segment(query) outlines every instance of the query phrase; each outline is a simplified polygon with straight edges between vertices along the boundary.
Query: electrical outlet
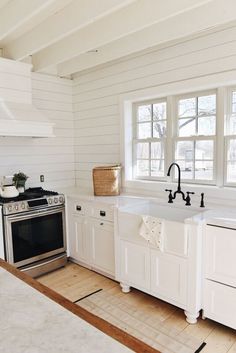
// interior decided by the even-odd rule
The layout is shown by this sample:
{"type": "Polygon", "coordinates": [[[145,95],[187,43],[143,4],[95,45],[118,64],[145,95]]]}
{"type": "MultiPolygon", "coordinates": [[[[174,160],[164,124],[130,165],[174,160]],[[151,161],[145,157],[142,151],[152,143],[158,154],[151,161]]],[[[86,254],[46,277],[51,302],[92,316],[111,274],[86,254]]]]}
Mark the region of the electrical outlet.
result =
{"type": "Polygon", "coordinates": [[[44,182],[44,175],[40,175],[40,182],[44,182]]]}

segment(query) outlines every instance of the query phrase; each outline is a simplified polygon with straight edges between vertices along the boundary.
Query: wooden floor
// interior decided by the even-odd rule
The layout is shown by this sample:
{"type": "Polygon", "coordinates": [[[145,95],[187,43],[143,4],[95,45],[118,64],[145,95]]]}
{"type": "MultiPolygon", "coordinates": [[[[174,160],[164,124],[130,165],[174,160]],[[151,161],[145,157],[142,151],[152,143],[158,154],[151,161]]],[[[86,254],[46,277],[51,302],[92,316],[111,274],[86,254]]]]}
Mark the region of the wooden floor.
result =
{"type": "MultiPolygon", "coordinates": [[[[173,326],[173,329],[177,329],[184,333],[188,333],[193,336],[208,343],[202,351],[204,353],[236,353],[236,331],[207,319],[207,320],[199,319],[197,325],[190,325],[185,321],[185,317],[183,311],[171,305],[146,294],[134,289],[130,293],[124,295],[125,299],[135,305],[137,305],[143,310],[153,308],[163,323],[173,326]]],[[[121,295],[118,283],[87,269],[70,262],[66,267],[53,272],[38,278],[40,282],[56,291],[73,302],[101,288],[106,291],[115,295],[121,295]]]]}

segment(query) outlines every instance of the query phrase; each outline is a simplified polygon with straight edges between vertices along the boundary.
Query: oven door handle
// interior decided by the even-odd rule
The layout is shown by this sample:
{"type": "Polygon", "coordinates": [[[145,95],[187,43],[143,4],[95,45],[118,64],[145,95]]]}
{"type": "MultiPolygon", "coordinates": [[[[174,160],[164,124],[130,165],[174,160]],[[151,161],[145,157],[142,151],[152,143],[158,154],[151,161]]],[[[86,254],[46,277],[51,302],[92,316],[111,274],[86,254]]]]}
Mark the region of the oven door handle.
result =
{"type": "Polygon", "coordinates": [[[44,210],[40,210],[29,212],[22,214],[13,215],[5,216],[8,222],[19,221],[28,219],[38,217],[45,215],[49,215],[54,214],[60,212],[64,212],[64,206],[60,207],[44,210]]]}

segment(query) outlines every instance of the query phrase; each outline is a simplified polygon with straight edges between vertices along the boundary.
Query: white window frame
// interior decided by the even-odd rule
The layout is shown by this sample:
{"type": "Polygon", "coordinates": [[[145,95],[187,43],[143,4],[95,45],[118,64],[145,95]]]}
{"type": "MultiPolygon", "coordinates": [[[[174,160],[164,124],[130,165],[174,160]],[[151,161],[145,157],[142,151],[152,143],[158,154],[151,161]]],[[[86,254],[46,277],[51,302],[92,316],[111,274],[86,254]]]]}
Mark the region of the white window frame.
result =
{"type": "MultiPolygon", "coordinates": [[[[149,100],[141,101],[134,103],[132,108],[133,112],[132,136],[132,146],[133,144],[132,153],[132,174],[134,180],[139,180],[162,181],[166,181],[167,160],[166,155],[167,157],[167,144],[168,132],[166,137],[162,138],[154,137],[141,139],[137,137],[137,129],[138,123],[137,121],[138,107],[144,105],[151,105],[166,102],[166,131],[168,131],[169,125],[168,105],[167,98],[163,97],[164,98],[160,98],[149,100]],[[163,142],[164,146],[164,173],[163,177],[155,177],[150,175],[148,176],[137,176],[136,170],[137,166],[137,147],[136,147],[138,143],[151,143],[154,142],[163,142]]],[[[151,157],[149,154],[149,172],[151,167],[151,157]]],[[[151,120],[151,124],[154,122],[151,120]]]]}
{"type": "Polygon", "coordinates": [[[236,181],[234,182],[228,182],[227,179],[227,173],[228,159],[227,161],[228,148],[229,144],[232,139],[236,140],[236,133],[234,134],[229,134],[229,121],[232,115],[232,92],[236,92],[236,86],[229,86],[231,87],[227,87],[226,94],[225,107],[226,105],[225,124],[224,143],[224,184],[225,186],[234,187],[236,186],[236,181]]]}
{"type": "MultiPolygon", "coordinates": [[[[195,91],[190,93],[177,95],[173,97],[175,101],[175,112],[173,117],[174,121],[173,138],[175,141],[173,144],[173,158],[175,161],[175,152],[176,146],[178,141],[193,141],[191,142],[200,141],[205,141],[209,140],[214,142],[213,159],[213,180],[199,179],[183,179],[183,183],[191,184],[210,185],[217,185],[216,172],[217,160],[216,151],[218,123],[218,102],[217,89],[210,89],[212,90],[207,90],[195,91]],[[195,135],[183,137],[178,136],[178,121],[179,123],[178,114],[178,104],[179,100],[190,98],[194,98],[204,96],[211,95],[216,94],[216,118],[215,135],[195,135]]],[[[176,177],[172,179],[176,182],[176,177]]],[[[195,155],[194,157],[193,163],[195,160],[195,155]]],[[[194,156],[195,154],[195,148],[194,150],[194,156]]]]}
{"type": "MultiPolygon", "coordinates": [[[[164,190],[166,188],[171,189],[175,189],[176,185],[168,177],[166,183],[156,181],[140,180],[133,179],[132,170],[132,105],[137,102],[147,100],[153,100],[163,97],[167,97],[167,101],[171,101],[173,96],[202,91],[217,89],[217,93],[218,97],[217,102],[217,128],[216,135],[217,137],[215,149],[217,158],[216,161],[216,185],[188,184],[184,182],[182,184],[183,191],[194,191],[196,195],[200,195],[201,192],[205,192],[209,201],[211,200],[215,203],[218,199],[220,204],[231,205],[236,205],[236,188],[229,185],[225,185],[224,175],[225,157],[225,138],[223,133],[224,129],[224,123],[227,113],[226,99],[228,87],[236,87],[236,80],[232,75],[232,71],[229,72],[217,73],[210,75],[206,75],[196,78],[189,78],[186,80],[176,81],[154,86],[123,93],[119,97],[119,102],[121,118],[120,131],[120,148],[121,162],[123,166],[122,181],[123,191],[145,195],[154,195],[165,199],[166,196],[164,190]]],[[[168,147],[166,167],[168,167],[173,160],[173,150],[168,147]]],[[[171,134],[169,138],[171,138],[173,129],[173,122],[172,120],[168,130],[171,134]]],[[[174,114],[170,109],[167,114],[174,114]]],[[[171,108],[174,109],[174,103],[171,108]]]]}

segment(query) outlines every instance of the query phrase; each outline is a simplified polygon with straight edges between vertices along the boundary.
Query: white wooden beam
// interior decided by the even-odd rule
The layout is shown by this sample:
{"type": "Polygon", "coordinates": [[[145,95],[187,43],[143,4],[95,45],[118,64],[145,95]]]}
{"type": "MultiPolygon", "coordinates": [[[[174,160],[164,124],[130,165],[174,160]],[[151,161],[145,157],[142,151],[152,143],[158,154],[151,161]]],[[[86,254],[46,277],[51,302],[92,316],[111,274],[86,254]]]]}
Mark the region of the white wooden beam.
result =
{"type": "Polygon", "coordinates": [[[125,56],[174,40],[180,39],[193,34],[199,33],[210,28],[214,28],[219,25],[229,22],[236,19],[236,5],[235,0],[227,0],[227,6],[223,6],[224,1],[218,0],[208,3],[203,6],[169,19],[162,23],[158,23],[150,27],[98,48],[98,53],[86,53],[58,65],[58,75],[61,76],[72,74],[114,60],[119,59],[125,56]],[[225,11],[221,11],[223,7],[225,11]]]}
{"type": "Polygon", "coordinates": [[[161,21],[163,21],[182,12],[212,0],[198,1],[200,0],[180,0],[176,1],[170,0],[146,0],[139,0],[104,18],[97,21],[93,24],[89,25],[82,29],[61,40],[47,48],[39,52],[33,56],[33,62],[35,71],[39,71],[49,66],[61,63],[80,54],[118,39],[161,21]]]}
{"type": "Polygon", "coordinates": [[[36,25],[42,21],[47,17],[59,10],[72,0],[11,0],[1,9],[0,16],[0,34],[1,46],[6,41],[8,41],[18,37],[27,31],[30,30],[36,25]]]}
{"type": "Polygon", "coordinates": [[[102,17],[107,15],[116,10],[137,0],[100,0],[95,2],[94,0],[73,0],[64,8],[53,16],[48,18],[30,31],[24,35],[11,42],[4,47],[4,52],[7,57],[16,60],[21,60],[27,56],[31,55],[38,51],[39,51],[74,32],[102,17]]]}

